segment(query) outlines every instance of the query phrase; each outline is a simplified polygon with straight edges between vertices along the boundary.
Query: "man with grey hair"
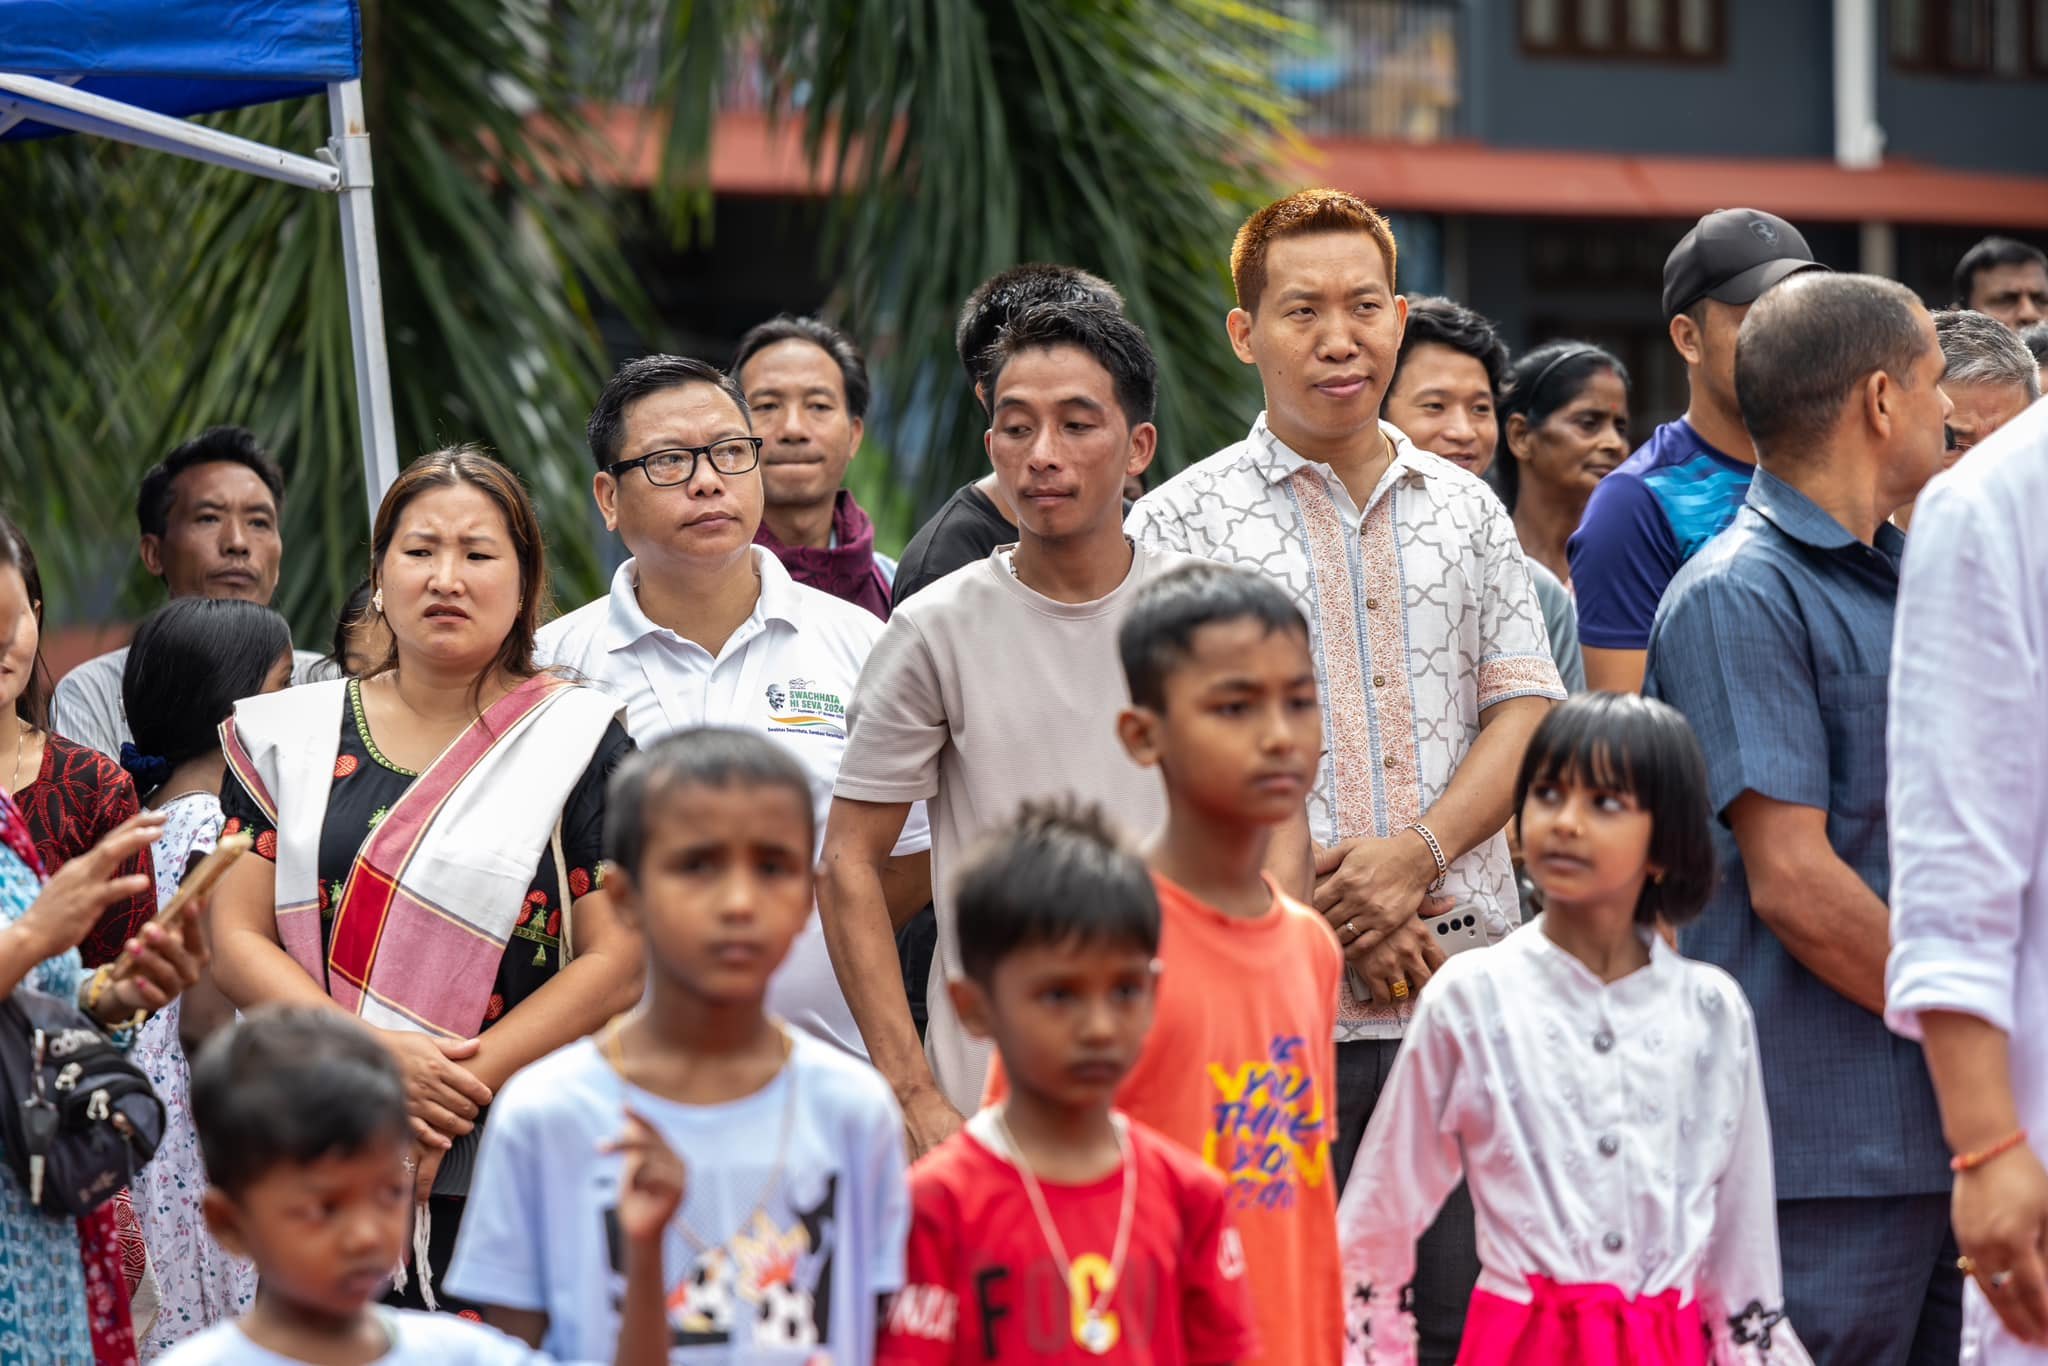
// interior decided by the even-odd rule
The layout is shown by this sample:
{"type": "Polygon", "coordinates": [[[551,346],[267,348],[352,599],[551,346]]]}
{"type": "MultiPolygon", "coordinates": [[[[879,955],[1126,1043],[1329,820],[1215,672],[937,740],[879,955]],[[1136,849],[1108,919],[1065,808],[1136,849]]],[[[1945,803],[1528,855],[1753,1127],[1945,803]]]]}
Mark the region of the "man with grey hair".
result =
{"type": "MultiPolygon", "coordinates": [[[[1940,469],[1950,404],[1941,387],[1945,363],[1931,316],[1908,289],[1877,277],[1808,273],[1786,280],[1754,304],[1736,339],[1734,388],[1760,466],[1735,521],[1682,570],[1663,599],[1650,636],[1645,691],[1681,708],[1706,751],[1721,878],[1706,913],[1680,936],[1684,953],[1729,969],[1753,1006],[1771,1123],[1786,1305],[1727,1305],[1737,1341],[1763,1341],[1782,1311],[1820,1366],[1951,1366],[1959,1351],[1961,1280],[1948,1222],[1949,1158],[1921,1049],[1887,1032],[1882,1019],[1887,942],[1886,691],[1903,536],[1886,519],[1940,469]]],[[[1717,1110],[1680,1115],[1679,1131],[1717,1132],[1717,1110]]]]}
{"type": "MultiPolygon", "coordinates": [[[[2041,395],[2038,365],[2021,338],[1989,315],[1967,309],[1948,309],[1932,314],[1946,366],[1943,388],[1952,403],[1945,468],[2019,414],[2041,395]]],[[[1910,527],[1912,504],[1900,509],[1891,520],[1903,530],[1910,527]]]]}

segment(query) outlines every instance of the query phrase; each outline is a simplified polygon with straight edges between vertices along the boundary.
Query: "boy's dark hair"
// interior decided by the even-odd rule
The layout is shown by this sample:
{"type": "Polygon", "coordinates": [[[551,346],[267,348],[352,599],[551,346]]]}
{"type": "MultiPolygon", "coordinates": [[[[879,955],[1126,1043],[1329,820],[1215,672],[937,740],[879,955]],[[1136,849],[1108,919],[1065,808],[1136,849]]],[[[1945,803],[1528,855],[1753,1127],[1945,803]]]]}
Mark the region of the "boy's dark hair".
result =
{"type": "Polygon", "coordinates": [[[161,536],[167,533],[168,517],[175,500],[174,483],[178,476],[193,466],[209,463],[240,464],[255,473],[267,488],[281,517],[285,501],[285,479],[280,466],[263,448],[253,433],[244,427],[215,425],[178,447],[143,474],[136,501],[136,514],[141,534],[161,536]]]}
{"type": "Polygon", "coordinates": [[[627,757],[609,779],[603,834],[603,855],[608,864],[636,875],[646,848],[647,807],[653,797],[683,787],[780,786],[795,794],[804,817],[804,849],[811,849],[815,839],[815,817],[809,775],[784,749],[756,732],[726,727],[699,727],[679,732],[627,757]]]}
{"type": "Polygon", "coordinates": [[[1505,382],[1511,356],[1492,321],[1461,303],[1441,296],[1409,296],[1407,322],[1387,392],[1395,392],[1405,363],[1419,345],[1437,344],[1481,362],[1496,400],[1505,382]]]}
{"type": "Polygon", "coordinates": [[[1648,925],[1660,920],[1677,927],[1698,917],[1713,889],[1716,869],[1705,759],[1697,739],[1682,714],[1666,703],[1635,694],[1588,693],[1575,696],[1548,714],[1530,741],[1516,783],[1513,810],[1519,817],[1532,786],[1568,778],[1630,794],[1653,821],[1648,859],[1663,869],[1662,882],[1646,881],[1635,910],[1636,923],[1648,925]]]}
{"type": "Polygon", "coordinates": [[[327,659],[341,672],[346,673],[345,663],[349,650],[349,633],[368,616],[374,592],[374,580],[365,576],[350,590],[337,614],[331,645],[333,650],[327,659]]]}
{"type": "Polygon", "coordinates": [[[409,1131],[403,1080],[394,1060],[367,1028],[339,1012],[317,1007],[274,1005],[256,1008],[214,1037],[193,1062],[190,1087],[191,1106],[209,1182],[234,1197],[280,1164],[306,1165],[330,1154],[354,1155],[380,1139],[403,1143],[409,1131]]]}
{"type": "Polygon", "coordinates": [[[51,720],[51,705],[54,683],[44,655],[41,639],[45,602],[38,564],[32,546],[17,524],[5,512],[0,512],[0,566],[14,567],[21,576],[39,636],[38,647],[24,688],[17,700],[17,711],[20,719],[36,729],[48,731],[51,720]]]}
{"type": "Polygon", "coordinates": [[[783,313],[750,329],[741,339],[729,367],[729,374],[737,381],[746,363],[761,350],[784,341],[798,340],[813,344],[831,358],[841,373],[845,407],[853,420],[864,420],[871,393],[870,381],[864,356],[852,339],[836,326],[815,317],[783,313]]]}
{"type": "Polygon", "coordinates": [[[1119,653],[1133,703],[1158,711],[1165,707],[1166,680],[1192,651],[1195,635],[1203,626],[1249,619],[1265,627],[1268,634],[1285,630],[1308,636],[1308,623],[1294,602],[1266,576],[1214,563],[1182,566],[1143,585],[1119,630],[1119,653]]]}
{"type": "Polygon", "coordinates": [[[1550,342],[1524,354],[1511,365],[1504,383],[1496,389],[1501,453],[1487,473],[1510,513],[1518,503],[1520,464],[1508,447],[1509,418],[1520,415],[1531,430],[1541,426],[1553,414],[1576,400],[1594,376],[1609,371],[1619,378],[1625,390],[1631,386],[1630,374],[1620,359],[1602,347],[1584,341],[1563,340],[1550,342]]]}
{"type": "Polygon", "coordinates": [[[2003,266],[2040,265],[2048,269],[2048,254],[2031,244],[2007,236],[1993,235],[1979,240],[1959,260],[1954,270],[1952,284],[1956,307],[1968,308],[1974,291],[1975,277],[1981,272],[2003,266]]]}
{"type": "Polygon", "coordinates": [[[1095,304],[1045,303],[1026,308],[1002,328],[989,350],[985,375],[989,405],[993,413],[1000,374],[1011,360],[1026,352],[1071,345],[1093,357],[1112,378],[1115,395],[1130,428],[1151,421],[1156,406],[1158,366],[1145,333],[1116,310],[1095,304]]]}
{"type": "Polygon", "coordinates": [[[1155,889],[1143,863],[1121,844],[1099,807],[1068,802],[1025,802],[1013,820],[986,839],[967,864],[956,884],[957,930],[963,972],[987,988],[1002,960],[1022,948],[1073,943],[1129,945],[1149,954],[1157,953],[1161,919],[1155,889]]]}
{"type": "Polygon", "coordinates": [[[987,354],[1001,329],[1024,309],[1042,303],[1095,304],[1121,312],[1124,300],[1113,284],[1087,271],[1067,265],[1032,263],[1009,268],[984,281],[966,299],[956,327],[956,348],[972,388],[988,380],[987,354]]]}
{"type": "MultiPolygon", "coordinates": [[[[160,607],[142,622],[131,643],[122,674],[123,701],[135,748],[144,759],[161,759],[170,767],[220,748],[218,726],[230,716],[237,700],[256,695],[279,658],[291,649],[290,631],[284,618],[270,608],[235,599],[181,598],[160,607]]],[[[134,767],[139,796],[148,797],[146,773],[168,775],[168,769],[134,767]]]]}
{"type": "Polygon", "coordinates": [[[585,428],[588,446],[599,471],[619,459],[625,435],[624,411],[633,403],[652,394],[693,384],[709,384],[733,401],[751,432],[751,412],[735,379],[702,360],[668,354],[652,354],[625,361],[604,386],[585,428]]]}

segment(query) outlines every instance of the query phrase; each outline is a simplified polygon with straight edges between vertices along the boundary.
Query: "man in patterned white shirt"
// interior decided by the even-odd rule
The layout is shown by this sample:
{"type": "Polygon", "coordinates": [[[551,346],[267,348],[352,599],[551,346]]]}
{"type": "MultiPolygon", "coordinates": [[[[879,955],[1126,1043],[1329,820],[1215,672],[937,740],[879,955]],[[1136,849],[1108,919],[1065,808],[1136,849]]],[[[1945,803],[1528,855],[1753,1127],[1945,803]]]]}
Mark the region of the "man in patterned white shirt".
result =
{"type": "MultiPolygon", "coordinates": [[[[1531,733],[1563,690],[1512,523],[1482,481],[1416,446],[1378,415],[1405,327],[1406,303],[1395,292],[1396,243],[1384,219],[1353,194],[1311,188],[1260,209],[1236,234],[1231,262],[1238,303],[1226,323],[1238,359],[1259,368],[1267,403],[1246,438],[1188,469],[1136,504],[1126,528],[1138,541],[1264,571],[1289,591],[1309,620],[1324,708],[1326,752],[1306,816],[1317,847],[1314,903],[1334,928],[1352,970],[1338,1024],[1338,1113],[1332,1143],[1341,1184],[1391,1064],[1415,996],[1443,957],[1424,918],[1452,910],[1477,917],[1489,943],[1505,936],[1520,916],[1505,838],[1515,773],[1531,733]]],[[[1414,1286],[1422,1362],[1453,1361],[1478,1266],[1469,1198],[1461,1187],[1420,1245],[1414,1286]]]]}

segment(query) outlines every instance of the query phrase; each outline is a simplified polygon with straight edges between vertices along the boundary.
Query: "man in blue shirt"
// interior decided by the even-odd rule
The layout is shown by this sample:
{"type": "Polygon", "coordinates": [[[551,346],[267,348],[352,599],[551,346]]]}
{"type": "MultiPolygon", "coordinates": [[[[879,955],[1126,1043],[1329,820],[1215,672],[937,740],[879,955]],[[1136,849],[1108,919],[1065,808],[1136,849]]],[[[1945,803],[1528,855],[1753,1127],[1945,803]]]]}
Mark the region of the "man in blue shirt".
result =
{"type": "Polygon", "coordinates": [[[1650,626],[1664,591],[1683,564],[1734,517],[1754,470],[1754,453],[1739,412],[1734,383],[1734,352],[1738,330],[1750,306],[1763,292],[1792,274],[1819,269],[1798,229],[1775,215],[1744,207],[1706,214],[1670,253],[1664,271],[1663,308],[1672,342],[1686,366],[1690,398],[1684,417],[1658,427],[1633,455],[1598,483],[1567,549],[1577,601],[1588,686],[1596,690],[1636,691],[1641,684],[1650,626]]]}
{"type": "MultiPolygon", "coordinates": [[[[1707,756],[1721,881],[1705,915],[1680,935],[1683,952],[1729,970],[1754,1007],[1772,1129],[1787,1317],[1820,1366],[1950,1366],[1959,1352],[1961,1281],[1949,1227],[1950,1176],[1937,1107],[1921,1050],[1883,1025],[1889,878],[1886,796],[1887,685],[1902,536],[1886,519],[1941,468],[1949,402],[1940,387],[1945,364],[1930,316],[1908,289],[1871,276],[1817,274],[1786,282],[1759,301],[1741,327],[1734,360],[1738,403],[1761,466],[1730,526],[1674,578],[1651,629],[1645,691],[1680,708],[1698,732],[1707,756]]],[[[1765,1323],[1778,1306],[1731,1306],[1726,1313],[1755,1309],[1765,1323]]]]}

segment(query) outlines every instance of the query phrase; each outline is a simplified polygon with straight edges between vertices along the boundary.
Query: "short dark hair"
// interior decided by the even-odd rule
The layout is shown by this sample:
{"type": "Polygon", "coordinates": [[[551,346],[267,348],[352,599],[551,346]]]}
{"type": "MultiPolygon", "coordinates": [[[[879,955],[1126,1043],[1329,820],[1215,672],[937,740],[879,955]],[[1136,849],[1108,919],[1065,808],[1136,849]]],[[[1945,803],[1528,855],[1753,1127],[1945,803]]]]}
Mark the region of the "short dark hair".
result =
{"type": "Polygon", "coordinates": [[[2048,270],[2048,253],[2033,245],[2010,237],[1991,235],[1982,239],[1966,251],[1955,267],[1952,282],[1955,302],[1958,307],[1969,308],[1977,276],[1981,272],[2003,266],[2039,265],[2048,270]]]}
{"type": "Polygon", "coordinates": [[[218,726],[229,717],[237,700],[256,695],[278,659],[292,648],[286,620],[268,607],[235,599],[177,598],[145,617],[132,639],[122,672],[122,696],[135,748],[144,763],[133,767],[139,797],[149,796],[148,775],[167,772],[148,760],[161,760],[170,767],[220,748],[218,726]]]}
{"type": "Polygon", "coordinates": [[[307,1165],[331,1154],[355,1155],[378,1141],[404,1142],[409,1132],[404,1084],[394,1059],[366,1027],[338,1011],[306,1006],[272,1005],[255,1008],[211,1039],[191,1066],[190,1102],[209,1182],[235,1196],[281,1164],[307,1165]]]}
{"type": "Polygon", "coordinates": [[[2037,366],[2048,365],[2048,320],[2030,325],[2019,333],[2019,338],[2022,344],[2026,346],[2036,361],[2037,366]]]}
{"type": "Polygon", "coordinates": [[[1121,844],[1099,807],[1063,802],[1024,802],[1015,818],[991,834],[973,854],[955,885],[956,921],[962,969],[967,977],[987,987],[1003,959],[1024,948],[1070,943],[1128,945],[1148,954],[1158,952],[1161,915],[1154,886],[1143,862],[1121,844]]]}
{"type": "Polygon", "coordinates": [[[37,560],[30,542],[12,518],[0,511],[0,566],[13,567],[21,575],[38,631],[38,647],[30,668],[29,677],[17,700],[18,714],[30,726],[42,731],[49,730],[51,702],[54,685],[43,651],[40,636],[44,615],[44,594],[37,560]]]}
{"type": "Polygon", "coordinates": [[[1804,271],[1766,292],[1751,308],[1737,336],[1734,375],[1738,406],[1761,461],[1798,459],[1823,439],[1841,415],[1854,389],[1873,373],[1881,370],[1903,385],[1929,343],[1918,322],[1919,299],[1903,285],[1871,275],[1804,271]]]}
{"type": "Polygon", "coordinates": [[[142,534],[160,536],[167,533],[169,514],[175,500],[174,483],[178,476],[193,466],[210,463],[240,464],[254,472],[268,489],[281,516],[285,501],[285,479],[281,468],[248,429],[238,426],[214,426],[176,448],[143,475],[136,500],[136,516],[142,534]]]}
{"type": "Polygon", "coordinates": [[[1520,463],[1507,448],[1509,418],[1520,415],[1531,430],[1542,425],[1549,417],[1578,398],[1594,375],[1612,371],[1627,390],[1632,383],[1628,370],[1618,357],[1598,345],[1578,340],[1549,341],[1515,360],[1498,395],[1499,439],[1506,457],[1495,460],[1487,475],[1511,513],[1518,502],[1520,463]]]}
{"type": "Polygon", "coordinates": [[[1632,693],[1586,693],[1572,697],[1547,715],[1529,742],[1516,782],[1513,811],[1520,816],[1532,786],[1562,780],[1575,780],[1629,793],[1652,821],[1648,859],[1662,868],[1662,881],[1646,881],[1635,909],[1635,921],[1646,926],[1660,919],[1676,927],[1698,917],[1713,889],[1717,865],[1713,843],[1706,763],[1699,742],[1682,714],[1668,704],[1632,693]]]}
{"type": "Polygon", "coordinates": [[[1443,296],[1408,296],[1407,324],[1387,388],[1388,395],[1397,389],[1402,370],[1415,348],[1428,344],[1439,345],[1479,361],[1486,373],[1490,387],[1498,399],[1508,372],[1510,353],[1493,323],[1475,310],[1443,296]]]}
{"type": "Polygon", "coordinates": [[[1071,345],[1093,357],[1112,378],[1115,395],[1131,428],[1152,420],[1157,398],[1157,363],[1147,337],[1141,329],[1118,312],[1100,305],[1045,303],[1026,308],[1002,328],[990,350],[986,379],[992,413],[1000,374],[1012,359],[1026,352],[1071,345]]]}
{"type": "Polygon", "coordinates": [[[801,765],[783,748],[757,732],[727,727],[700,727],[681,731],[627,757],[608,780],[602,847],[606,863],[636,875],[646,850],[648,808],[655,797],[678,788],[760,786],[785,788],[796,797],[804,820],[804,846],[808,851],[815,842],[815,817],[810,780],[801,765]]]}
{"type": "Polygon", "coordinates": [[[358,582],[345,598],[337,614],[331,643],[332,652],[327,658],[341,672],[346,673],[346,661],[349,650],[349,634],[370,615],[375,584],[372,578],[366,577],[358,582]]]}
{"type": "Polygon", "coordinates": [[[865,418],[871,392],[868,371],[863,353],[847,334],[834,325],[814,317],[783,313],[750,329],[740,340],[728,372],[737,381],[746,363],[758,352],[777,343],[794,340],[808,342],[826,353],[837,366],[842,376],[845,405],[850,416],[857,421],[865,418]]]}
{"type": "Polygon", "coordinates": [[[625,436],[625,410],[638,400],[660,392],[695,384],[706,384],[722,392],[735,404],[751,432],[751,412],[736,381],[713,365],[693,358],[657,353],[626,360],[605,384],[585,428],[588,446],[599,471],[618,460],[625,436]]]}
{"type": "Polygon", "coordinates": [[[1040,303],[1095,304],[1121,312],[1125,303],[1119,291],[1105,279],[1078,267],[1056,264],[1032,263],[1010,267],[986,280],[967,297],[956,325],[955,346],[971,386],[983,385],[989,379],[988,354],[998,334],[1020,311],[1040,303]]]}
{"type": "Polygon", "coordinates": [[[1119,652],[1133,703],[1159,711],[1165,707],[1166,681],[1191,653],[1196,633],[1205,626],[1248,619],[1262,625],[1268,633],[1287,631],[1308,635],[1308,622],[1293,601],[1266,576],[1216,563],[1184,565],[1145,584],[1134,600],[1119,630],[1119,652]]]}

